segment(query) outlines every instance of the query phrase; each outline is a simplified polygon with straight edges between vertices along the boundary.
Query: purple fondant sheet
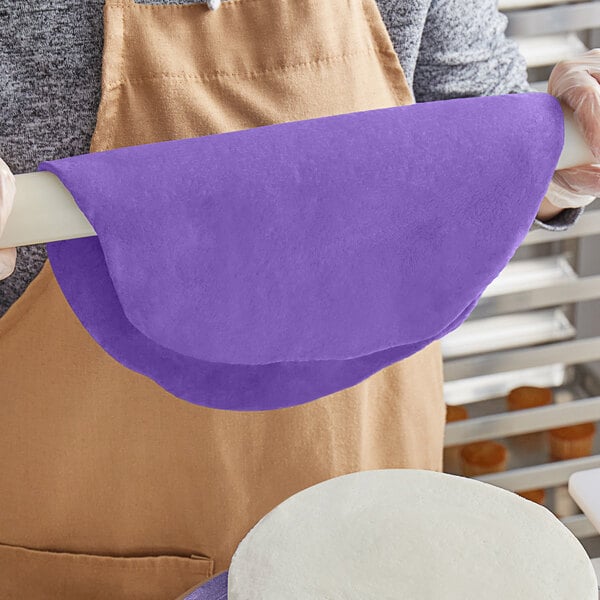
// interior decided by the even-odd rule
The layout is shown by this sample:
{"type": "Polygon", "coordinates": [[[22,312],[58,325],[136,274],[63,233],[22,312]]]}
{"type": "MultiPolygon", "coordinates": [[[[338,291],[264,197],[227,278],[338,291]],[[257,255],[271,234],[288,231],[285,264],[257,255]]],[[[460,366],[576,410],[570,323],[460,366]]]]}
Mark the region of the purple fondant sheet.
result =
{"type": "Polygon", "coordinates": [[[225,571],[188,593],[182,600],[227,600],[228,592],[228,572],[225,571]]]}
{"type": "Polygon", "coordinates": [[[54,272],[72,309],[97,342],[123,365],[150,377],[179,398],[211,407],[240,410],[271,409],[300,404],[353,385],[382,368],[408,356],[461,325],[483,291],[508,262],[530,228],[558,160],[563,142],[563,115],[557,99],[545,94],[534,93],[453,100],[382,109],[262,127],[248,130],[119,149],[42,163],[39,169],[52,171],[61,179],[96,230],[98,237],[49,244],[48,251],[54,272]]]}

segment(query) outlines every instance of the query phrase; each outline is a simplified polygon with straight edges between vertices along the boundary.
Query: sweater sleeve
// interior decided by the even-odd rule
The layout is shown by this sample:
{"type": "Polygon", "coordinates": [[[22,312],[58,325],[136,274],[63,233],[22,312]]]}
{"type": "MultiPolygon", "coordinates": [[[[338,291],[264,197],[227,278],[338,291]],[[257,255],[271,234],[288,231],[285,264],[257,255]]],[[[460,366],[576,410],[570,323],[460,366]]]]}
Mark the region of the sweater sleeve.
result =
{"type": "MultiPolygon", "coordinates": [[[[456,98],[521,93],[534,91],[528,83],[526,63],[519,51],[516,42],[505,35],[508,18],[497,10],[497,0],[432,0],[425,23],[415,69],[413,85],[416,102],[423,102],[456,98]]],[[[531,229],[565,230],[577,221],[585,209],[565,209],[548,221],[534,220],[531,229]]]]}

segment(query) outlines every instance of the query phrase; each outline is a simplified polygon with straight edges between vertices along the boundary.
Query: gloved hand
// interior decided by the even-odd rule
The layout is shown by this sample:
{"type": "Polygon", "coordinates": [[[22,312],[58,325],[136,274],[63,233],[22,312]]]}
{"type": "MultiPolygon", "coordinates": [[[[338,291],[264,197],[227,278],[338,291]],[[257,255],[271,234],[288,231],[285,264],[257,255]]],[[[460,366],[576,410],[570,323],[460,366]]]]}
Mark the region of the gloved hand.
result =
{"type": "MultiPolygon", "coordinates": [[[[0,157],[0,236],[4,228],[10,212],[11,212],[16,191],[16,184],[14,176],[4,161],[0,157]]],[[[0,280],[6,278],[14,271],[16,259],[16,248],[0,250],[0,280]]]]}
{"type": "Polygon", "coordinates": [[[550,203],[561,208],[575,208],[584,206],[592,202],[600,193],[600,49],[593,49],[577,57],[559,62],[552,71],[548,84],[548,92],[573,109],[575,118],[592,152],[599,162],[594,164],[558,170],[554,174],[546,195],[550,203]]]}

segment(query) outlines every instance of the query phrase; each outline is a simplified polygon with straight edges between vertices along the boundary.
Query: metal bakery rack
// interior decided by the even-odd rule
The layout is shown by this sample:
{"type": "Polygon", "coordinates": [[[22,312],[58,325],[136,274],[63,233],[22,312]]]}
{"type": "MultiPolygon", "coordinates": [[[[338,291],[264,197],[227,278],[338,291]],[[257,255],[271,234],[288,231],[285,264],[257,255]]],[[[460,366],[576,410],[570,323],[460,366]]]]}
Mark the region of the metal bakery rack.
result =
{"type": "MultiPolygon", "coordinates": [[[[563,232],[532,230],[507,267],[487,289],[467,321],[442,341],[445,379],[445,400],[448,405],[464,405],[470,414],[468,419],[447,424],[445,446],[452,447],[485,440],[495,440],[505,445],[510,455],[505,471],[479,476],[482,480],[512,491],[545,489],[545,503],[583,543],[591,557],[600,557],[600,537],[596,529],[571,500],[566,487],[570,474],[600,466],[600,199],[588,206],[576,225],[563,232]],[[597,431],[592,454],[581,458],[557,461],[550,458],[546,431],[554,428],[596,421],[597,431]],[[526,385],[553,388],[554,404],[537,408],[508,412],[505,398],[511,389],[526,385]]],[[[566,3],[554,0],[501,0],[498,8],[508,16],[508,34],[515,39],[527,61],[530,81],[536,89],[545,90],[547,78],[555,62],[600,45],[600,1],[566,3]]]]}

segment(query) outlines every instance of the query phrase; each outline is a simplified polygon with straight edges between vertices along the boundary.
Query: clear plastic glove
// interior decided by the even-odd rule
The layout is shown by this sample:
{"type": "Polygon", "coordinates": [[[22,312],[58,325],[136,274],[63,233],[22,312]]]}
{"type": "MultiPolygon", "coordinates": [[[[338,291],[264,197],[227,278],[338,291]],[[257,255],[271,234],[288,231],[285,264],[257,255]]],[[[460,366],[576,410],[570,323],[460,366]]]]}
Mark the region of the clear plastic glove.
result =
{"type": "Polygon", "coordinates": [[[593,49],[579,56],[559,62],[552,71],[548,84],[548,92],[570,107],[574,112],[574,116],[594,156],[598,159],[599,163],[566,169],[556,170],[546,194],[547,199],[554,205],[561,208],[575,208],[585,206],[600,195],[600,49],[593,49]]]}
{"type": "MultiPolygon", "coordinates": [[[[15,178],[6,163],[0,158],[0,236],[2,233],[9,215],[12,209],[16,188],[15,178]]],[[[14,271],[16,259],[16,248],[0,250],[0,280],[6,278],[14,271]]]]}

